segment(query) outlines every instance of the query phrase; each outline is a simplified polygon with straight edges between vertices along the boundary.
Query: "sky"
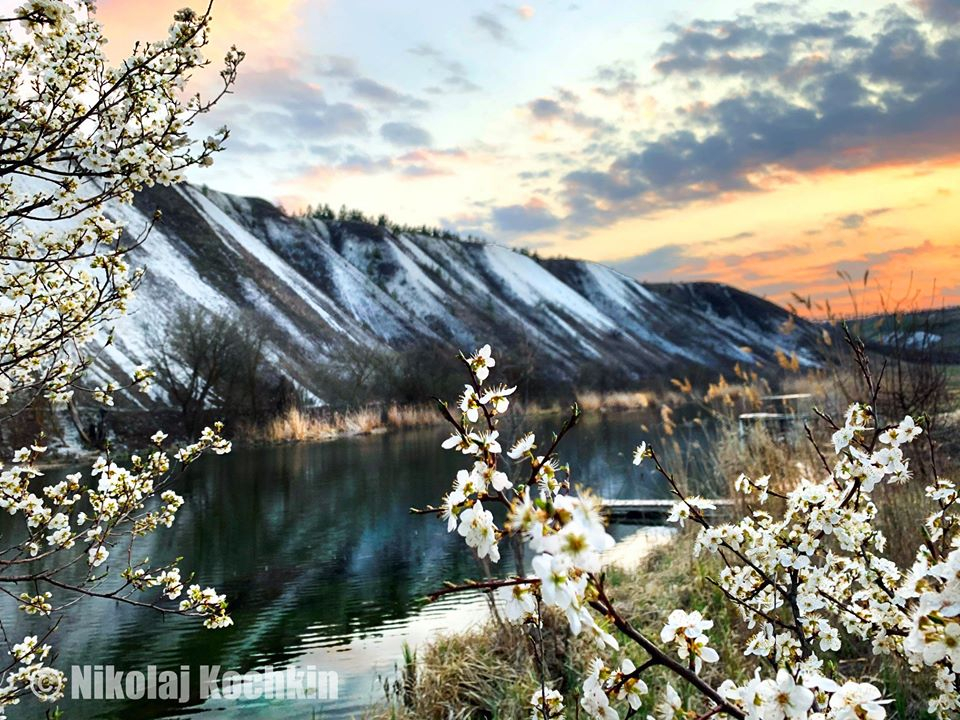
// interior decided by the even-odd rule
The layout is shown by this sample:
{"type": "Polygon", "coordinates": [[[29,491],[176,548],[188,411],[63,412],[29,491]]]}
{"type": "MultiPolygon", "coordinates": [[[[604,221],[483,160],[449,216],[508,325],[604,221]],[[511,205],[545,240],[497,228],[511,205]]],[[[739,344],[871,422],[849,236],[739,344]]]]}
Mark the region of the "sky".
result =
{"type": "MultiPolygon", "coordinates": [[[[191,178],[222,191],[269,198],[291,211],[318,204],[343,205],[404,223],[436,225],[547,255],[599,260],[644,281],[714,280],[730,283],[782,303],[795,302],[795,295],[847,309],[850,277],[863,308],[886,302],[960,304],[960,0],[903,0],[899,2],[648,2],[544,0],[527,4],[374,0],[214,0],[210,57],[217,58],[233,43],[248,53],[233,93],[202,122],[230,126],[232,136],[212,167],[191,178]]],[[[183,0],[100,0],[98,14],[117,60],[139,39],[159,38],[183,0]]],[[[212,70],[194,84],[207,88],[216,78],[212,70]]]]}

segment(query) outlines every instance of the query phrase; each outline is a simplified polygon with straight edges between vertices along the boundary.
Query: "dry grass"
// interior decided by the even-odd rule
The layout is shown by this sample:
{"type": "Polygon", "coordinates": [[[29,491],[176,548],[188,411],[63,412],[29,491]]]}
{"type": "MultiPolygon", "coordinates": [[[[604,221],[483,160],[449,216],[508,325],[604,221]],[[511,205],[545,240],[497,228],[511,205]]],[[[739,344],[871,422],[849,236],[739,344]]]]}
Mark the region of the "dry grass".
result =
{"type": "MultiPolygon", "coordinates": [[[[499,624],[492,619],[485,624],[467,633],[441,636],[420,651],[420,656],[406,659],[404,675],[390,691],[390,702],[372,709],[364,716],[369,720],[465,720],[469,718],[509,719],[530,717],[529,699],[540,686],[540,674],[531,649],[531,631],[526,627],[499,624]]],[[[574,659],[592,656],[583,638],[571,638],[565,619],[553,613],[545,615],[544,651],[546,675],[551,686],[568,692],[585,668],[572,665],[574,659]]]]}
{"type": "MultiPolygon", "coordinates": [[[[384,408],[373,407],[327,413],[310,412],[294,408],[261,424],[255,425],[248,424],[241,427],[241,436],[249,442],[272,443],[321,441],[344,435],[366,434],[384,430],[422,427],[446,423],[433,405],[405,405],[393,404],[384,408]]],[[[577,395],[577,401],[583,409],[600,412],[629,410],[648,407],[654,400],[650,393],[636,392],[599,393],[584,392],[577,395]]],[[[567,411],[567,406],[515,401],[511,407],[511,418],[521,418],[525,421],[533,417],[567,411]]]]}
{"type": "Polygon", "coordinates": [[[405,428],[420,427],[435,424],[440,421],[437,411],[434,407],[421,405],[414,406],[393,404],[387,409],[387,424],[394,428],[405,428]]]}
{"type": "MultiPolygon", "coordinates": [[[[274,442],[289,440],[303,441],[315,436],[320,432],[315,419],[304,414],[297,408],[292,408],[283,415],[272,418],[262,429],[262,435],[258,439],[274,442]]],[[[248,428],[244,434],[254,436],[260,428],[248,428]]]]}
{"type": "MultiPolygon", "coordinates": [[[[874,489],[873,496],[878,508],[877,526],[887,539],[887,544],[884,554],[902,567],[910,567],[916,558],[917,551],[924,539],[923,529],[925,521],[930,514],[932,509],[929,499],[925,496],[924,489],[926,483],[916,479],[903,486],[882,485],[874,489]]],[[[957,477],[957,472],[949,467],[945,477],[957,477]]]]}
{"type": "Polygon", "coordinates": [[[576,392],[576,401],[582,410],[587,411],[606,412],[612,410],[629,410],[646,408],[654,402],[654,397],[650,392],[630,391],[603,393],[591,391],[576,392]]]}
{"type": "Polygon", "coordinates": [[[363,408],[326,414],[315,414],[293,408],[261,425],[245,425],[240,432],[247,441],[270,443],[321,441],[345,435],[367,434],[388,429],[407,428],[436,424],[440,420],[435,410],[422,406],[402,406],[394,405],[385,409],[377,408],[363,408]]]}
{"type": "Polygon", "coordinates": [[[725,490],[726,496],[736,498],[738,494],[734,487],[735,480],[742,473],[754,479],[764,475],[771,475],[771,487],[781,490],[790,490],[799,478],[819,478],[826,473],[816,448],[805,435],[801,425],[797,424],[781,435],[763,426],[748,427],[741,436],[738,426],[728,427],[720,433],[714,447],[718,471],[727,484],[725,490]]]}

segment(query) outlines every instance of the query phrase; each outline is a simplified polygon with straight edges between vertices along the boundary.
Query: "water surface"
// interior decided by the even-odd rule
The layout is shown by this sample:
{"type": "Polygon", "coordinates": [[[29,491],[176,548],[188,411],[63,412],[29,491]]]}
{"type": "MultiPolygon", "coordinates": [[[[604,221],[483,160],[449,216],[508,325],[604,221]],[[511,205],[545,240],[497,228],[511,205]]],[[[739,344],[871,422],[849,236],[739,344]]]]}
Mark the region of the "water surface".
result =
{"type": "MultiPolygon", "coordinates": [[[[482,595],[457,596],[426,606],[421,598],[447,581],[478,577],[483,573],[457,534],[447,535],[444,523],[431,517],[410,515],[409,508],[438,502],[458,469],[465,466],[464,457],[438,448],[446,433],[440,427],[308,444],[238,449],[228,456],[206,458],[193,467],[177,489],[187,498],[173,530],[161,531],[140,543],[140,552],[157,564],[183,555],[182,567],[229,596],[235,627],[209,632],[194,621],[107,602],[86,600],[69,611],[76,618],[55,634],[58,668],[86,662],[131,670],[209,665],[240,671],[310,665],[339,673],[339,698],[335,701],[200,702],[194,676],[194,699],[186,706],[169,702],[63,701],[61,706],[70,720],[93,718],[170,718],[174,717],[288,719],[351,716],[383,696],[382,683],[394,677],[404,642],[419,646],[439,632],[459,630],[484,619],[488,612],[482,595]]],[[[667,497],[666,486],[648,470],[637,469],[630,462],[631,449],[647,434],[641,428],[644,418],[634,412],[588,418],[563,442],[561,458],[573,466],[575,480],[609,498],[667,497]]],[[[22,635],[31,627],[23,617],[9,622],[10,605],[2,606],[8,633],[22,635]]],[[[533,422],[541,438],[558,420],[533,422]]],[[[511,572],[506,552],[502,572],[511,572]]]]}

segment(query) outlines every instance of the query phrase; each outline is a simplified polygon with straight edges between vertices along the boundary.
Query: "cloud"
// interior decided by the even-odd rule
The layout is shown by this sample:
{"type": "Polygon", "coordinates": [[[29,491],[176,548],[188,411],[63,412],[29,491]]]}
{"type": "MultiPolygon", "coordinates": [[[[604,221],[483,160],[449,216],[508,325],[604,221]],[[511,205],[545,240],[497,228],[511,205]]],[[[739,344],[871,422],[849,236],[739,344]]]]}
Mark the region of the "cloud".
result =
{"type": "Polygon", "coordinates": [[[641,280],[656,281],[672,278],[680,268],[695,268],[702,267],[705,263],[705,259],[689,256],[689,247],[677,244],[667,244],[635,256],[611,263],[612,267],[624,273],[641,280]]]}
{"type": "Polygon", "coordinates": [[[869,219],[891,212],[893,208],[887,207],[879,207],[839,216],[836,222],[844,229],[859,229],[865,225],[869,219]]]}
{"type": "Polygon", "coordinates": [[[630,66],[622,62],[617,62],[598,67],[594,76],[595,86],[594,91],[603,96],[618,98],[627,105],[632,105],[641,86],[636,73],[630,66]]]}
{"type": "Polygon", "coordinates": [[[419,148],[405,152],[395,159],[395,164],[402,175],[414,178],[426,178],[453,174],[450,165],[465,159],[469,156],[463,149],[455,147],[440,149],[432,149],[420,147],[419,148]]]}
{"type": "Polygon", "coordinates": [[[472,17],[474,25],[480,29],[495,41],[500,44],[507,45],[512,44],[512,37],[508,28],[494,14],[487,12],[483,12],[472,17]]]}
{"type": "Polygon", "coordinates": [[[320,58],[316,61],[316,72],[322,76],[336,78],[354,78],[359,76],[359,70],[357,60],[349,57],[337,55],[327,55],[320,58]]]}
{"type": "Polygon", "coordinates": [[[530,180],[545,179],[551,177],[554,173],[549,169],[544,169],[540,170],[527,170],[518,172],[518,177],[522,180],[530,180]]]}
{"type": "Polygon", "coordinates": [[[403,175],[415,178],[422,178],[446,175],[450,175],[451,171],[430,165],[419,165],[416,164],[403,167],[400,171],[403,175]]]}
{"type": "Polygon", "coordinates": [[[731,235],[719,238],[714,242],[721,243],[752,238],[757,234],[753,231],[742,231],[731,235]]]}
{"type": "Polygon", "coordinates": [[[386,172],[393,168],[393,163],[391,159],[386,157],[375,158],[360,152],[351,152],[344,157],[335,167],[339,170],[362,175],[386,172]]]}
{"type": "Polygon", "coordinates": [[[432,94],[444,95],[451,92],[456,93],[471,93],[476,92],[482,89],[481,87],[465,76],[449,75],[441,80],[441,86],[431,86],[425,90],[432,94]]]}
{"type": "Polygon", "coordinates": [[[402,93],[370,78],[361,77],[353,80],[350,84],[351,89],[356,97],[381,107],[391,108],[404,107],[419,110],[429,109],[429,104],[421,99],[402,93]]]}
{"type": "Polygon", "coordinates": [[[539,98],[528,103],[528,107],[532,115],[538,119],[545,119],[549,120],[561,117],[564,111],[562,107],[558,101],[546,98],[539,98]]]}
{"type": "Polygon", "coordinates": [[[537,199],[533,199],[522,205],[512,205],[492,208],[491,219],[495,227],[502,232],[511,233],[532,233],[550,229],[556,227],[560,222],[558,218],[552,214],[543,202],[537,199]]]}
{"type": "Polygon", "coordinates": [[[570,91],[559,87],[556,97],[543,97],[537,98],[527,103],[526,108],[534,120],[543,123],[563,123],[575,128],[592,130],[596,136],[612,129],[610,125],[600,117],[587,115],[579,109],[580,103],[579,97],[570,91]]]}
{"type": "Polygon", "coordinates": [[[960,0],[917,0],[916,4],[926,15],[932,19],[949,24],[960,23],[960,0]]]}
{"type": "Polygon", "coordinates": [[[389,122],[382,125],[380,129],[381,136],[387,141],[394,145],[407,147],[418,146],[428,146],[432,144],[432,138],[429,132],[420,126],[407,122],[389,122]]]}
{"type": "Polygon", "coordinates": [[[356,59],[339,55],[326,55],[317,59],[313,64],[315,72],[320,76],[342,81],[358,100],[382,109],[405,108],[417,110],[425,110],[429,108],[429,103],[412,95],[404,93],[374,79],[365,76],[361,73],[356,59]]]}
{"type": "Polygon", "coordinates": [[[394,155],[370,155],[362,148],[349,143],[313,144],[307,150],[322,160],[322,164],[308,166],[300,177],[306,182],[318,181],[324,183],[335,177],[346,174],[357,175],[374,175],[392,172],[409,178],[425,178],[452,174],[452,166],[468,158],[468,153],[461,148],[455,147],[432,149],[421,147],[394,155]]]}
{"type": "Polygon", "coordinates": [[[398,158],[401,162],[424,163],[433,163],[439,161],[451,159],[462,160],[467,158],[468,154],[464,149],[457,147],[448,147],[450,148],[435,149],[420,148],[406,152],[398,158]]]}
{"type": "Polygon", "coordinates": [[[868,269],[871,283],[860,299],[860,303],[873,304],[879,287],[889,297],[918,298],[933,305],[943,302],[956,303],[960,298],[957,272],[960,248],[951,243],[937,244],[927,240],[875,250],[857,238],[824,247],[820,243],[766,241],[764,250],[701,255],[701,244],[666,244],[639,255],[609,264],[621,271],[645,281],[692,281],[705,280],[729,283],[761,295],[769,295],[781,303],[795,302],[792,292],[797,291],[810,296],[823,312],[823,301],[828,299],[835,309],[849,308],[848,281],[838,270],[859,280],[868,269]],[[925,296],[933,290],[934,280],[938,296],[925,296]],[[914,278],[903,272],[905,266],[913,271],[914,278]],[[783,268],[788,265],[791,271],[785,276],[783,268]]]}
{"type": "Polygon", "coordinates": [[[412,54],[430,60],[433,67],[443,73],[438,83],[425,89],[429,94],[443,95],[450,93],[469,93],[479,91],[481,87],[470,79],[466,66],[461,62],[451,58],[435,47],[426,43],[422,43],[408,50],[412,54]]]}
{"type": "Polygon", "coordinates": [[[252,141],[243,136],[238,136],[237,132],[232,132],[230,138],[226,141],[225,146],[235,153],[246,155],[268,155],[276,151],[276,148],[266,143],[257,141],[252,141]]]}
{"type": "MultiPolygon", "coordinates": [[[[587,225],[734,193],[760,191],[770,173],[851,170],[889,163],[923,161],[955,152],[960,131],[960,36],[935,30],[923,20],[895,7],[884,7],[867,20],[842,12],[813,17],[739,16],[729,21],[698,21],[672,29],[673,38],[661,46],[656,66],[667,80],[682,72],[684,80],[701,80],[714,91],[710,98],[694,98],[688,107],[679,109],[670,130],[639,138],[634,147],[572,170],[565,176],[565,196],[574,222],[587,225]]],[[[556,105],[538,105],[541,115],[557,114],[556,105]]]]}
{"type": "Polygon", "coordinates": [[[246,104],[232,107],[229,123],[242,128],[249,136],[290,142],[325,138],[367,135],[369,131],[366,113],[358,106],[345,102],[329,102],[320,88],[291,75],[285,68],[249,71],[239,75],[237,94],[245,99],[246,104]]]}
{"type": "Polygon", "coordinates": [[[865,223],[865,218],[862,214],[856,213],[841,216],[839,219],[840,225],[845,229],[859,229],[865,223]]]}

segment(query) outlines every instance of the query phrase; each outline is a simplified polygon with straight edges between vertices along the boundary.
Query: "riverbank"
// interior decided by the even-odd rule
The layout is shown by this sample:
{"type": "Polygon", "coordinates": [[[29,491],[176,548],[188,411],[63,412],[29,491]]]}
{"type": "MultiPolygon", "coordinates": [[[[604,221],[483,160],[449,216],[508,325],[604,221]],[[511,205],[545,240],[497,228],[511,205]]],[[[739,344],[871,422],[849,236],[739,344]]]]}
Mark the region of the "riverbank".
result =
{"type": "MultiPolygon", "coordinates": [[[[240,421],[226,424],[225,432],[236,448],[302,443],[313,443],[428,427],[441,427],[447,423],[434,403],[413,405],[390,404],[339,410],[324,408],[303,409],[293,408],[280,415],[259,423],[240,421]]],[[[105,417],[113,417],[113,431],[109,433],[110,451],[114,457],[123,458],[152,446],[150,436],[161,428],[174,439],[186,443],[192,439],[174,432],[180,421],[173,410],[135,412],[125,409],[109,411],[105,417]]],[[[66,414],[47,417],[48,428],[40,444],[50,446],[38,468],[51,469],[87,464],[104,453],[104,449],[86,447],[66,414]]],[[[641,391],[600,393],[590,391],[576,394],[576,401],[584,412],[600,414],[634,411],[674,402],[678,399],[641,391]]],[[[544,417],[564,415],[569,412],[569,405],[561,403],[546,404],[535,402],[515,404],[511,413],[517,423],[544,417]]],[[[33,434],[22,433],[5,452],[10,455],[16,448],[34,443],[41,430],[37,428],[33,434]]]]}
{"type": "MultiPolygon", "coordinates": [[[[502,624],[492,618],[472,632],[440,637],[409,655],[389,698],[363,716],[367,720],[444,720],[451,717],[528,717],[530,696],[539,688],[539,669],[522,626],[502,624]]],[[[722,569],[716,557],[693,557],[694,531],[669,536],[669,542],[642,542],[635,547],[643,554],[638,557],[622,551],[622,561],[606,568],[609,593],[621,613],[646,636],[656,638],[673,608],[697,610],[714,622],[709,643],[721,653],[719,663],[704,665],[703,678],[716,686],[726,678],[745,683],[759,664],[739,653],[753,633],[712,580],[722,569]]],[[[871,655],[866,644],[845,641],[843,654],[824,654],[847,672],[874,679],[892,701],[888,707],[888,718],[924,718],[930,689],[922,679],[893,658],[871,655]]],[[[548,683],[565,694],[575,693],[582,683],[587,663],[597,653],[590,640],[571,636],[563,619],[550,615],[546,622],[545,666],[548,683]]],[[[617,664],[629,656],[638,667],[645,659],[625,637],[616,633],[623,649],[615,658],[617,664]]],[[[669,678],[656,668],[645,676],[651,688],[663,686],[669,678]]],[[[636,716],[644,717],[653,712],[658,697],[651,691],[636,716]]],[[[689,699],[689,688],[673,683],[685,701],[689,699]]],[[[576,708],[570,707],[567,717],[575,718],[576,708]]]]}
{"type": "MultiPolygon", "coordinates": [[[[240,424],[237,437],[240,442],[269,444],[292,442],[319,442],[352,435],[358,435],[446,424],[445,420],[434,404],[404,405],[393,404],[337,411],[319,409],[314,411],[292,408],[281,415],[259,424],[240,424]]],[[[643,409],[652,405],[655,400],[653,393],[640,391],[603,393],[590,391],[576,394],[576,401],[583,411],[605,412],[643,409]]],[[[567,407],[556,403],[544,404],[535,401],[522,404],[515,416],[529,418],[566,412],[567,407]]]]}
{"type": "MultiPolygon", "coordinates": [[[[529,699],[540,685],[540,671],[526,629],[493,619],[470,633],[442,636],[409,656],[393,693],[385,702],[369,711],[368,720],[444,720],[450,717],[529,717],[529,699]]],[[[689,525],[677,534],[662,528],[660,537],[625,538],[605,557],[606,587],[619,612],[647,637],[657,638],[672,609],[697,610],[713,622],[709,642],[721,655],[718,663],[705,665],[703,678],[716,687],[727,677],[739,683],[749,681],[760,662],[741,653],[756,630],[750,628],[714,582],[724,568],[716,556],[704,553],[694,557],[695,529],[689,525]]],[[[822,472],[819,449],[799,434],[783,439],[759,429],[739,438],[734,427],[718,435],[716,442],[699,450],[711,456],[721,477],[732,483],[741,471],[754,478],[773,472],[769,490],[784,495],[801,479],[822,472]]],[[[932,679],[914,673],[896,657],[874,655],[869,644],[844,634],[840,652],[823,654],[824,660],[848,676],[870,678],[890,701],[887,717],[903,720],[928,717],[925,706],[932,693],[932,679]]],[[[923,523],[928,510],[922,464],[914,457],[917,476],[906,485],[880,485],[873,492],[878,511],[876,523],[887,539],[885,554],[900,567],[909,567],[923,539],[923,523]]],[[[546,681],[569,697],[580,691],[587,663],[598,654],[590,641],[570,635],[562,618],[549,617],[546,636],[551,638],[545,651],[546,681]]],[[[645,677],[652,691],[636,716],[647,717],[669,677],[655,670],[645,677]]],[[[626,637],[618,635],[622,651],[610,659],[618,664],[627,656],[639,667],[646,659],[626,637]]],[[[943,477],[957,476],[957,459],[945,454],[938,463],[943,477]]],[[[717,488],[714,497],[737,497],[733,487],[717,488]]],[[[733,520],[751,512],[742,502],[734,511],[733,520]]],[[[673,683],[685,701],[690,699],[688,687],[673,683]]],[[[569,703],[567,718],[577,717],[574,703],[569,703]]],[[[692,480],[680,470],[682,484],[692,480]]],[[[778,512],[775,499],[768,511],[778,512]]]]}
{"type": "MultiPolygon", "coordinates": [[[[405,649],[403,666],[393,684],[387,686],[388,702],[370,709],[363,717],[367,720],[445,720],[452,717],[490,717],[517,718],[529,716],[529,698],[540,685],[539,667],[531,651],[530,638],[523,626],[507,624],[491,613],[486,621],[469,632],[441,635],[423,647],[405,649]]],[[[590,656],[591,642],[582,636],[578,638],[568,634],[566,619],[552,611],[544,615],[544,663],[553,686],[564,691],[576,686],[585,668],[580,660],[590,656]]],[[[654,527],[640,529],[617,544],[603,559],[611,577],[638,577],[644,570],[647,559],[668,547],[677,534],[672,528],[654,527]]]]}

